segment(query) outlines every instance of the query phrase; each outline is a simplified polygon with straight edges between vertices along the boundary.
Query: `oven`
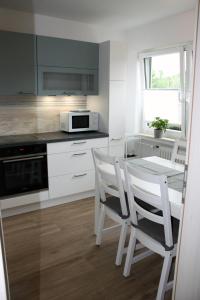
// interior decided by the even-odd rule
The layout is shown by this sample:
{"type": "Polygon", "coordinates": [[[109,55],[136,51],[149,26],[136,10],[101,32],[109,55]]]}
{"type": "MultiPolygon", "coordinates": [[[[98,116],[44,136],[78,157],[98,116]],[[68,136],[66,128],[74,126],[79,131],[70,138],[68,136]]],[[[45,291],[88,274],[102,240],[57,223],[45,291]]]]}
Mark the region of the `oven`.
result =
{"type": "Polygon", "coordinates": [[[48,181],[47,158],[47,148],[46,144],[35,144],[33,145],[15,146],[0,148],[0,196],[2,197],[37,191],[45,189],[48,189],[48,181]]]}

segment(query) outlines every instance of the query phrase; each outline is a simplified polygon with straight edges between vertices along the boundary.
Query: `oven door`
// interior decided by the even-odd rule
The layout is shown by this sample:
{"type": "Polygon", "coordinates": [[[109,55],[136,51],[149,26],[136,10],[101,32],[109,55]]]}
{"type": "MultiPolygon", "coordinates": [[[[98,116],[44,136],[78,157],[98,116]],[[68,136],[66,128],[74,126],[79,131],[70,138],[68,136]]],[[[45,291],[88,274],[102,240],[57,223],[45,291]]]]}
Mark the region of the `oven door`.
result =
{"type": "Polygon", "coordinates": [[[70,131],[72,132],[89,131],[90,129],[90,114],[72,114],[71,117],[70,131]]]}
{"type": "Polygon", "coordinates": [[[39,155],[37,156],[27,156],[1,160],[0,165],[0,177],[1,183],[0,192],[0,196],[5,196],[39,190],[48,188],[48,183],[47,160],[47,155],[39,155]]]}

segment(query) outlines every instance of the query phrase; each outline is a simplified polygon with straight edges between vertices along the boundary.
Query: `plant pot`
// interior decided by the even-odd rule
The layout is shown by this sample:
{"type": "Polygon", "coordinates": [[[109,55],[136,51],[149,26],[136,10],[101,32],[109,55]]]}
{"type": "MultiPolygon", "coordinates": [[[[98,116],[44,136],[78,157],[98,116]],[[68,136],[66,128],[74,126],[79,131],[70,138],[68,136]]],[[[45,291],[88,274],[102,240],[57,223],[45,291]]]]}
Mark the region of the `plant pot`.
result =
{"type": "Polygon", "coordinates": [[[154,129],[154,138],[162,138],[163,132],[163,130],[159,129],[154,129]]]}

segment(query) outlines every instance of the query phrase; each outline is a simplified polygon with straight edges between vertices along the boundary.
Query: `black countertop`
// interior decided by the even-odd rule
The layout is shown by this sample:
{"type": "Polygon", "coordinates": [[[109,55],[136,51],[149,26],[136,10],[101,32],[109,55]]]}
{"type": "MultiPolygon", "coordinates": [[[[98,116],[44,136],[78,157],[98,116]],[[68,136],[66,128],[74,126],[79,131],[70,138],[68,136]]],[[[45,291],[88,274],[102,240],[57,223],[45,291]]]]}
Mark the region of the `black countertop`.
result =
{"type": "Polygon", "coordinates": [[[49,143],[67,141],[80,140],[87,139],[91,139],[108,137],[108,135],[109,134],[96,131],[87,132],[71,133],[63,132],[59,131],[57,132],[53,132],[39,133],[20,135],[0,136],[0,148],[3,148],[11,146],[17,146],[34,144],[49,143]]]}

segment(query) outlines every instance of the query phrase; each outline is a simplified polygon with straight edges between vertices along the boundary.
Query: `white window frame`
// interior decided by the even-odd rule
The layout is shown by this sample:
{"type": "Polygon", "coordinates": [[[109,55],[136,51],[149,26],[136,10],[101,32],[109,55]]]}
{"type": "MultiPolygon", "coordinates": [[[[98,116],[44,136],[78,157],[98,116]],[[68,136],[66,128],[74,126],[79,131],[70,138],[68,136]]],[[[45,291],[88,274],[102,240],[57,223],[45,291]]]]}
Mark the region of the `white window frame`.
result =
{"type": "MultiPolygon", "coordinates": [[[[144,63],[144,58],[150,57],[167,54],[178,52],[180,53],[180,102],[182,103],[182,107],[181,112],[182,112],[181,125],[182,129],[181,131],[168,129],[166,130],[165,137],[174,138],[186,138],[187,134],[186,121],[186,110],[187,100],[190,96],[192,83],[191,82],[191,76],[192,72],[191,68],[192,54],[192,42],[185,43],[174,46],[158,49],[153,49],[141,52],[138,56],[139,60],[140,70],[140,80],[141,84],[142,92],[146,90],[145,82],[144,63]],[[185,63],[184,60],[184,54],[185,50],[189,51],[185,54],[191,56],[187,58],[186,63],[190,65],[190,72],[188,72],[189,68],[188,67],[186,72],[184,72],[185,63]],[[184,82],[190,82],[190,86],[185,86],[184,82]]],[[[152,134],[154,130],[148,127],[144,118],[144,100],[141,94],[142,110],[142,116],[141,129],[143,133],[152,134]]]]}

